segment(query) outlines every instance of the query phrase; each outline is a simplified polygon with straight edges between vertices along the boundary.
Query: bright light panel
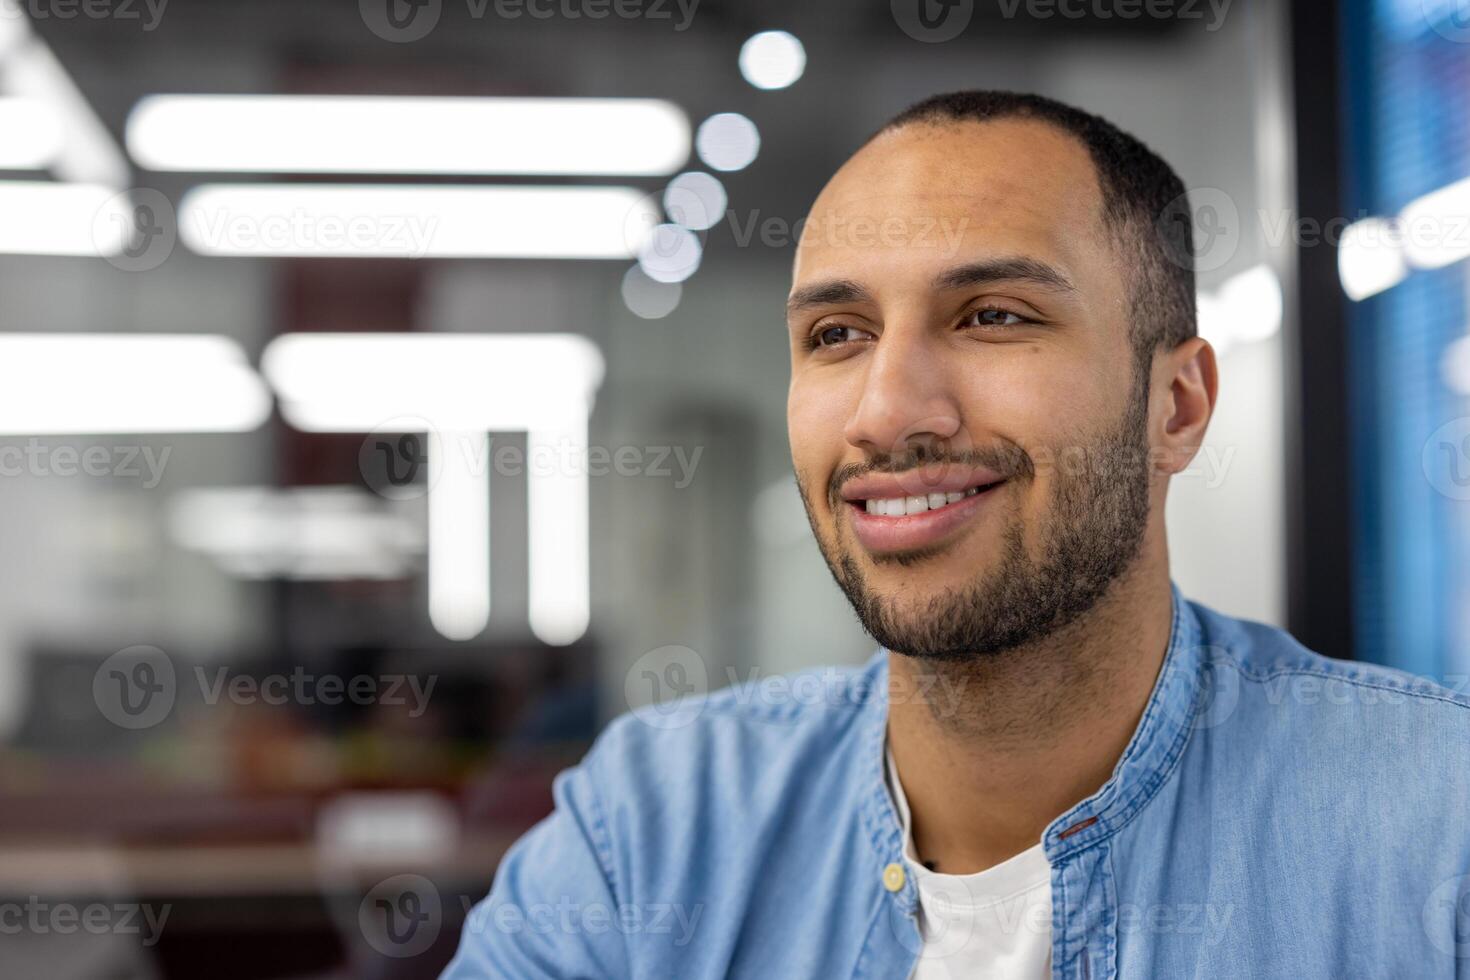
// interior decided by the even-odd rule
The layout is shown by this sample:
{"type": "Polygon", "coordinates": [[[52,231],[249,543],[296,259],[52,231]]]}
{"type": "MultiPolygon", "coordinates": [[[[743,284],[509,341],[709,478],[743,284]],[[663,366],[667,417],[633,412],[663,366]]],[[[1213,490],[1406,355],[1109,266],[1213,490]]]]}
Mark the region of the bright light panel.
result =
{"type": "Polygon", "coordinates": [[[428,519],[429,535],[428,566],[429,616],[436,630],[449,639],[460,641],[475,638],[488,624],[491,608],[490,551],[490,441],[487,433],[430,433],[427,439],[428,458],[437,461],[428,491],[428,519]]]}
{"type": "Polygon", "coordinates": [[[1404,250],[1411,264],[1421,268],[1438,268],[1470,256],[1470,228],[1466,228],[1466,216],[1470,214],[1470,177],[1411,201],[1401,212],[1404,231],[1404,250]]]}
{"type": "Polygon", "coordinates": [[[529,466],[528,471],[528,599],[530,628],[539,639],[551,645],[569,645],[584,634],[590,622],[589,577],[589,491],[586,467],[587,429],[585,417],[554,428],[537,427],[527,433],[527,459],[535,460],[541,452],[549,459],[568,460],[570,466],[529,466]]]}
{"type": "Polygon", "coordinates": [[[282,413],[293,426],[308,432],[368,432],[399,418],[422,418],[443,432],[521,431],[587,416],[604,372],[604,359],[595,344],[583,336],[568,334],[496,334],[492,335],[333,333],[299,333],[280,336],[268,345],[262,357],[262,371],[279,397],[282,413]]]}
{"type": "Polygon", "coordinates": [[[11,170],[44,169],[58,156],[64,136],[59,118],[38,100],[20,97],[0,97],[0,132],[5,135],[0,141],[0,169],[11,170]]]}
{"type": "Polygon", "coordinates": [[[261,367],[280,398],[282,413],[292,425],[307,431],[369,432],[400,419],[421,419],[436,429],[429,433],[429,472],[438,474],[429,487],[430,615],[436,629],[451,639],[470,639],[484,628],[490,612],[488,443],[482,434],[491,431],[527,431],[529,612],[532,631],[547,644],[571,644],[585,632],[589,619],[587,420],[605,369],[601,353],[589,339],[572,334],[434,335],[305,333],[280,336],[265,349],[261,367]]]}
{"type": "Polygon", "coordinates": [[[144,98],[134,107],[126,126],[126,147],[140,165],[151,170],[217,172],[587,175],[657,176],[672,173],[688,159],[691,127],[684,113],[671,102],[652,99],[597,99],[252,95],[157,95],[144,98]]]}
{"type": "Polygon", "coordinates": [[[270,414],[271,396],[249,364],[242,348],[227,337],[203,335],[40,334],[0,334],[0,364],[5,364],[7,380],[0,392],[0,434],[16,435],[250,431],[260,426],[270,414]]]}
{"type": "Polygon", "coordinates": [[[2,181],[0,190],[0,253],[75,256],[106,256],[120,254],[132,239],[131,216],[126,197],[109,186],[89,184],[65,184],[42,181],[2,181]]]}
{"type": "MultiPolygon", "coordinates": [[[[45,42],[30,30],[28,16],[15,0],[0,0],[0,59],[3,63],[0,82],[6,96],[24,98],[40,105],[60,128],[60,143],[46,164],[61,181],[111,185],[115,193],[126,186],[129,170],[127,161],[112,136],[45,42]]],[[[16,131],[0,123],[0,145],[10,142],[16,131]]]]}
{"type": "Polygon", "coordinates": [[[201,254],[225,256],[539,258],[596,259],[633,257],[658,221],[657,204],[633,188],[612,187],[213,184],[193,188],[179,203],[179,233],[190,249],[201,254]]]}
{"type": "Polygon", "coordinates": [[[1345,229],[1338,249],[1338,268],[1340,281],[1346,294],[1353,300],[1361,300],[1385,290],[1402,281],[1409,272],[1405,259],[1402,238],[1391,219],[1369,218],[1352,223],[1345,229]]]}

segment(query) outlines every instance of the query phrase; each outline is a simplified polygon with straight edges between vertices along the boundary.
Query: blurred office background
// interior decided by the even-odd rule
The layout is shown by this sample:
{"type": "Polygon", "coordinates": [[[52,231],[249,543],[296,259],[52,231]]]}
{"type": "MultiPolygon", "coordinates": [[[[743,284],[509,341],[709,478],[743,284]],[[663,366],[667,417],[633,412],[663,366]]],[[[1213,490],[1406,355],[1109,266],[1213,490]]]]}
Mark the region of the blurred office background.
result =
{"type": "Polygon", "coordinates": [[[783,410],[788,368],[782,313],[797,222],[826,178],[881,121],[921,96],[970,86],[1036,90],[1106,115],[1162,152],[1192,189],[1203,330],[1222,353],[1220,409],[1198,462],[1172,489],[1168,515],[1176,578],[1186,593],[1227,612],[1288,626],[1323,653],[1386,662],[1454,683],[1470,671],[1470,352],[1463,262],[1470,253],[1470,28],[1453,0],[1189,3],[788,3],[723,0],[298,0],[0,0],[0,929],[0,975],[70,978],[433,977],[507,844],[550,808],[550,781],[612,716],[658,698],[817,664],[860,662],[871,651],[812,544],[790,474],[783,410]]]}

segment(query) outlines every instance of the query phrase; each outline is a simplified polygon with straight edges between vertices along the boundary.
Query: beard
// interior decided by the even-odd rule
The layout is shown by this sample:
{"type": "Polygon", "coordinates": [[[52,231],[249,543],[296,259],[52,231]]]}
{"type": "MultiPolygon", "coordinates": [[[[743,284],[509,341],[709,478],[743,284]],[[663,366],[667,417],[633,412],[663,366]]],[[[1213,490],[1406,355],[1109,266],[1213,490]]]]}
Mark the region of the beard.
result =
{"type": "MultiPolygon", "coordinates": [[[[1039,556],[1033,557],[1025,547],[1025,522],[1013,514],[1003,532],[999,562],[993,569],[907,607],[871,590],[851,546],[823,540],[805,486],[797,484],[824,559],[866,631],[886,649],[913,657],[960,663],[1033,644],[1070,625],[1094,607],[1139,555],[1149,515],[1149,466],[1147,438],[1147,377],[1144,373],[1142,393],[1133,398],[1118,424],[1091,443],[1058,454],[1049,509],[1039,530],[1039,556]]],[[[1008,477],[993,493],[1035,481],[1036,461],[1016,444],[1001,449],[972,451],[952,456],[916,449],[905,454],[874,459],[857,470],[899,472],[928,462],[983,464],[1008,477]]],[[[879,562],[910,566],[934,557],[935,551],[882,557],[879,562]]],[[[835,514],[842,503],[837,487],[855,468],[839,468],[827,493],[835,514]]]]}

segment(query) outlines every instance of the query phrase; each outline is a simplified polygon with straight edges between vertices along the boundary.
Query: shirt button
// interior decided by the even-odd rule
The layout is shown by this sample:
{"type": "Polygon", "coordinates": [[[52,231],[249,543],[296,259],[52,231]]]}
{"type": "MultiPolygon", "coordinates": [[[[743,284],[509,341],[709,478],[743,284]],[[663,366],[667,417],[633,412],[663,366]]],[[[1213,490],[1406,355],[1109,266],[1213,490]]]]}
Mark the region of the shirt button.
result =
{"type": "Polygon", "coordinates": [[[905,871],[901,864],[895,862],[887,865],[883,872],[883,882],[886,889],[890,892],[899,892],[905,885],[905,871]]]}

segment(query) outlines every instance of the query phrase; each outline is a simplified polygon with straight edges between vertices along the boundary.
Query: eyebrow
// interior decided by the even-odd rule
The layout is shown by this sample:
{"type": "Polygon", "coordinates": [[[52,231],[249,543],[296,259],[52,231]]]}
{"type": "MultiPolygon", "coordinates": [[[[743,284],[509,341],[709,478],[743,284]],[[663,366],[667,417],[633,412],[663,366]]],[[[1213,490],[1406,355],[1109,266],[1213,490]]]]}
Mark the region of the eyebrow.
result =
{"type": "Polygon", "coordinates": [[[947,270],[936,277],[933,282],[935,288],[942,290],[952,290],[999,282],[1024,282],[1064,292],[1075,292],[1076,288],[1068,277],[1059,270],[1044,262],[1026,257],[1010,257],[973,263],[947,270]]]}
{"type": "Polygon", "coordinates": [[[798,288],[791,293],[787,303],[787,317],[810,308],[845,303],[866,302],[871,300],[871,295],[867,289],[852,280],[827,280],[798,288]]]}
{"type": "MultiPolygon", "coordinates": [[[[946,270],[934,278],[933,285],[937,290],[954,290],[1002,282],[1025,282],[1063,292],[1076,292],[1076,287],[1064,273],[1045,262],[1025,257],[1008,257],[967,264],[946,270]]],[[[794,290],[787,301],[788,318],[810,308],[845,303],[870,302],[873,296],[864,286],[852,280],[838,279],[817,282],[794,290]]]]}

